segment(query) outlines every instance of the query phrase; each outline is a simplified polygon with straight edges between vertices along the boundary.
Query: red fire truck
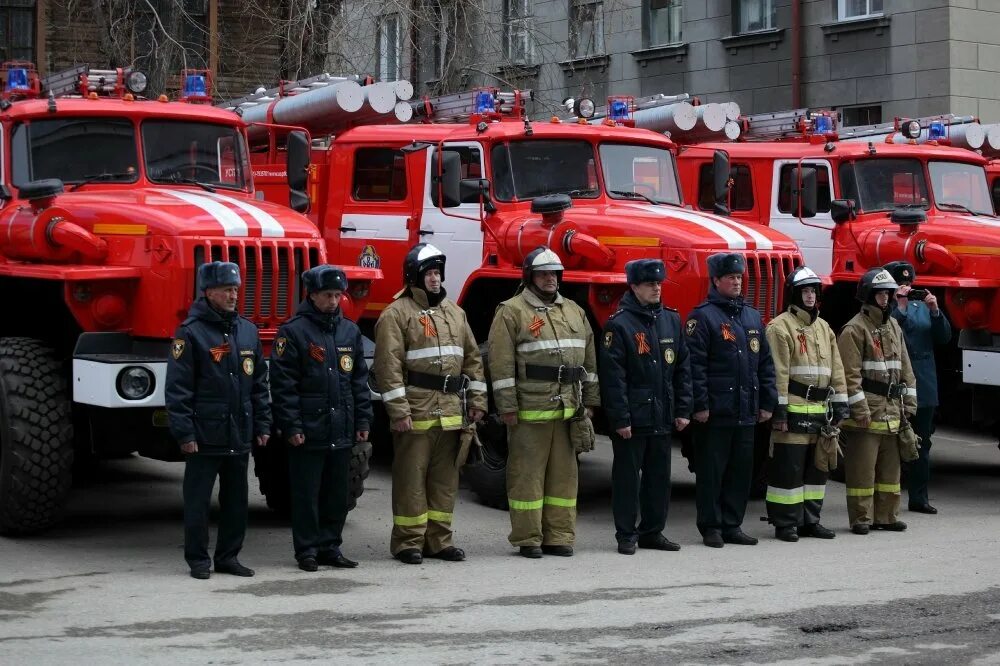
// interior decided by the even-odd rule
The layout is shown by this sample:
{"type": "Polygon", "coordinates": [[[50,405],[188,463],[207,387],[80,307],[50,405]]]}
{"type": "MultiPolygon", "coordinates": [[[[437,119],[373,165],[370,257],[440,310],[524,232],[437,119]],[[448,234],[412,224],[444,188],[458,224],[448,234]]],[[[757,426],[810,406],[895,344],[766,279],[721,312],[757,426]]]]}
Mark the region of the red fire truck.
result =
{"type": "Polygon", "coordinates": [[[807,264],[831,281],[824,295],[824,315],[837,327],[856,312],[854,297],[857,281],[867,269],[898,259],[912,262],[918,273],[917,285],[936,291],[954,326],[961,330],[950,349],[938,355],[943,415],[956,422],[989,424],[995,420],[994,389],[1000,382],[1000,309],[995,302],[1000,285],[1000,227],[987,182],[983,156],[955,145],[976,127],[950,124],[948,118],[903,120],[889,125],[837,132],[835,113],[796,111],[750,117],[741,142],[700,143],[694,150],[682,149],[679,161],[684,194],[701,209],[711,209],[716,202],[710,185],[714,177],[711,150],[725,151],[729,155],[731,187],[726,203],[733,219],[768,226],[797,240],[807,264]]]}
{"type": "MultiPolygon", "coordinates": [[[[315,115],[297,119],[314,137],[310,185],[311,216],[322,233],[330,260],[345,265],[381,267],[386,278],[373,286],[361,325],[370,334],[375,319],[402,286],[401,262],[406,251],[420,241],[432,243],[448,255],[447,287],[466,312],[477,339],[484,343],[497,304],[513,295],[521,277],[521,263],[526,254],[543,243],[558,252],[566,267],[562,291],[585,308],[596,330],[601,327],[626,289],[623,265],[639,257],[662,257],[668,268],[663,300],[684,314],[707,295],[706,258],[715,252],[736,251],[748,256],[747,300],[769,317],[779,311],[784,276],[803,260],[794,243],[776,230],[694,210],[684,204],[677,174],[675,145],[661,134],[629,127],[628,105],[602,123],[528,120],[523,110],[529,93],[483,90],[414,103],[429,123],[389,124],[377,119],[359,124],[314,104],[315,115]],[[564,194],[561,204],[542,210],[535,203],[540,196],[564,194]]],[[[492,419],[486,429],[487,463],[467,470],[470,484],[487,504],[506,506],[503,477],[507,446],[498,420],[492,419]]],[[[286,202],[285,159],[273,140],[250,156],[266,198],[286,202]]],[[[295,110],[308,108],[313,92],[299,93],[295,110]]],[[[282,96],[264,93],[267,105],[278,112],[282,96]]]]}
{"type": "MultiPolygon", "coordinates": [[[[0,296],[7,313],[0,324],[0,533],[23,533],[45,528],[57,519],[70,491],[74,455],[118,455],[133,452],[163,460],[179,460],[179,449],[169,436],[163,407],[166,360],[171,338],[195,297],[197,266],[212,260],[235,261],[244,272],[239,311],[258,325],[268,344],[280,323],[293,313],[300,297],[299,274],[325,259],[325,245],[310,220],[284,206],[261,201],[254,189],[247,149],[246,125],[237,115],[196,102],[208,101],[205,74],[185,73],[183,101],[141,99],[146,79],[139,71],[79,68],[41,80],[29,63],[6,63],[0,70],[0,296]]],[[[355,296],[363,297],[378,270],[355,268],[350,271],[355,296]]],[[[290,160],[308,160],[307,142],[300,135],[289,142],[290,160]]],[[[305,188],[304,170],[287,185],[297,191],[305,188]]]]}

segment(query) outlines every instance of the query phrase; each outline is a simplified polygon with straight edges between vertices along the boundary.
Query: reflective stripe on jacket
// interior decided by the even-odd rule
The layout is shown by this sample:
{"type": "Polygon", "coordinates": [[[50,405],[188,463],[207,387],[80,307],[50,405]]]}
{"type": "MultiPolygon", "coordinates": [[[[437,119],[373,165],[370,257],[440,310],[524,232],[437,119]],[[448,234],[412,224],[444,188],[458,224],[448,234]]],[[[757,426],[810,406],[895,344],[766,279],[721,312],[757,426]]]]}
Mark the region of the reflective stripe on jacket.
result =
{"type": "Polygon", "coordinates": [[[553,304],[546,304],[526,288],[514,297],[500,304],[493,320],[489,336],[489,361],[494,400],[500,414],[516,412],[519,420],[533,422],[571,419],[579,405],[576,382],[562,383],[546,380],[528,379],[525,374],[525,365],[574,368],[582,366],[586,373],[582,386],[583,405],[593,407],[600,404],[593,333],[582,307],[558,294],[553,304]]]}
{"type": "Polygon", "coordinates": [[[467,394],[467,408],[487,410],[486,393],[481,356],[464,311],[456,304],[445,297],[434,307],[429,307],[426,294],[422,289],[410,288],[398,296],[381,314],[376,324],[376,343],[373,369],[378,389],[389,417],[393,421],[411,417],[414,430],[426,430],[436,426],[448,430],[462,428],[464,416],[460,394],[407,385],[408,372],[418,372],[442,377],[442,387],[445,377],[469,376],[470,381],[467,394]]]}

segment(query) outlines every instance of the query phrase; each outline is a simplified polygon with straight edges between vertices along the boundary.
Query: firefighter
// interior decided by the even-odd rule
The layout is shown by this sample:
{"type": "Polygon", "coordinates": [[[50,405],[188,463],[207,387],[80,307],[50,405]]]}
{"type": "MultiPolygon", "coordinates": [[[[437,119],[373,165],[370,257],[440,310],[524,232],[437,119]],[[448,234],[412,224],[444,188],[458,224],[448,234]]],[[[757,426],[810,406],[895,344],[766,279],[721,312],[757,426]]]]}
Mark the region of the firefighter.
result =
{"type": "Polygon", "coordinates": [[[950,341],[952,333],[949,321],[938,305],[936,296],[930,292],[921,300],[908,298],[912,283],[917,277],[913,266],[907,262],[895,261],[885,265],[885,269],[891,274],[899,286],[896,296],[896,306],[891,313],[902,329],[907,350],[916,380],[917,396],[917,408],[912,427],[921,439],[918,459],[908,464],[907,472],[908,506],[910,511],[928,514],[936,514],[938,510],[929,503],[928,492],[929,470],[929,454],[934,426],[934,411],[938,404],[938,390],[934,349],[934,345],[945,345],[950,341]]]}
{"type": "Polygon", "coordinates": [[[271,353],[270,369],[272,405],[276,426],[288,445],[289,478],[292,495],[291,510],[293,545],[299,568],[309,572],[317,571],[319,564],[351,569],[358,565],[341,552],[342,532],[348,511],[352,449],[355,441],[367,441],[372,417],[367,365],[365,361],[361,334],[356,324],[342,316],[340,301],[348,286],[347,278],[341,268],[321,264],[303,273],[301,278],[308,296],[298,307],[296,314],[279,329],[271,353]]]}
{"type": "Polygon", "coordinates": [[[185,558],[195,579],[209,579],[211,560],[208,553],[209,511],[216,477],[219,481],[220,517],[214,558],[215,572],[250,577],[255,572],[238,561],[246,530],[248,499],[247,469],[251,443],[266,447],[270,434],[271,415],[268,400],[267,370],[256,326],[236,312],[241,273],[235,263],[213,262],[199,266],[197,279],[204,296],[196,300],[175,335],[168,360],[165,396],[171,434],[179,443],[186,462],[183,484],[185,539],[185,558]]]}
{"type": "Polygon", "coordinates": [[[845,370],[851,417],[843,422],[847,442],[844,454],[848,514],[852,532],[861,535],[868,534],[870,529],[901,531],[906,530],[906,524],[897,518],[900,494],[900,458],[897,440],[902,418],[913,415],[917,408],[916,384],[900,326],[890,314],[892,297],[898,286],[890,273],[883,268],[875,268],[866,272],[859,283],[857,297],[862,304],[861,311],[846,324],[839,335],[838,342],[845,370]]]}
{"type": "Polygon", "coordinates": [[[815,461],[817,439],[822,427],[828,423],[835,427],[849,415],[844,371],[835,335],[826,321],[819,317],[818,300],[821,280],[810,268],[802,266],[794,270],[786,277],[784,295],[785,311],[770,322],[766,329],[766,337],[774,360],[778,400],[772,422],[771,454],[768,469],[768,485],[765,498],[769,522],[774,525],[776,538],[793,543],[803,536],[830,539],[835,537],[833,531],[819,524],[828,473],[816,468],[815,461]]]}
{"type": "Polygon", "coordinates": [[[627,262],[625,270],[630,289],[621,300],[618,311],[610,317],[604,329],[599,373],[602,403],[612,429],[613,459],[613,510],[619,554],[633,555],[638,547],[676,552],[681,547],[664,536],[670,492],[670,459],[671,429],[682,430],[688,425],[691,413],[691,390],[688,354],[679,316],[676,311],[661,305],[661,285],[666,276],[665,264],[659,259],[641,259],[627,262]],[[637,514],[642,516],[637,528],[637,514]]]}
{"type": "Polygon", "coordinates": [[[593,332],[582,308],[559,293],[564,268],[557,254],[543,246],[528,253],[523,262],[522,281],[516,295],[499,305],[489,332],[489,359],[493,393],[497,408],[508,429],[507,487],[511,530],[509,540],[525,558],[540,558],[544,554],[572,557],[575,534],[578,471],[575,448],[570,439],[570,420],[584,410],[589,418],[600,403],[593,332]]]}
{"type": "Polygon", "coordinates": [[[749,495],[753,464],[755,424],[769,420],[776,404],[775,372],[760,313],[745,303],[741,296],[745,259],[741,254],[719,253],[707,258],[711,282],[707,299],[693,310],[685,325],[691,368],[695,428],[693,434],[696,476],[697,524],[706,546],[720,548],[725,544],[756,545],[757,539],[745,534],[741,528],[749,495]]]}
{"type": "Polygon", "coordinates": [[[403,270],[406,286],[380,316],[376,325],[375,377],[393,430],[394,447],[392,500],[393,524],[390,547],[393,555],[404,564],[420,564],[425,556],[450,561],[464,561],[465,552],[452,544],[453,513],[459,478],[458,454],[460,429],[482,418],[487,406],[482,359],[463,310],[447,297],[444,287],[446,256],[434,246],[420,243],[405,255],[403,270]]]}

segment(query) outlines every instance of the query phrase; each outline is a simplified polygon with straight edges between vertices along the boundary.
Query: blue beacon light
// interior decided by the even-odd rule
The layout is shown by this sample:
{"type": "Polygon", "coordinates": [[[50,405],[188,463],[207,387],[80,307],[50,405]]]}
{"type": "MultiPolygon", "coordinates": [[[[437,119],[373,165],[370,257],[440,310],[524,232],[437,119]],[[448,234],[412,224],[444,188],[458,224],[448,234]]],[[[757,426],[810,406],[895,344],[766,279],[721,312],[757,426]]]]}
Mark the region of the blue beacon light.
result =
{"type": "Polygon", "coordinates": [[[833,131],[833,121],[831,117],[826,115],[820,115],[815,118],[815,131],[818,133],[828,133],[833,131]]]}
{"type": "Polygon", "coordinates": [[[931,140],[938,140],[946,138],[946,132],[945,123],[938,121],[934,121],[929,124],[928,131],[928,138],[931,140]]]}
{"type": "Polygon", "coordinates": [[[197,97],[206,95],[206,83],[204,75],[192,74],[188,74],[185,79],[183,89],[183,95],[186,97],[197,97]]]}
{"type": "Polygon", "coordinates": [[[610,119],[614,121],[619,122],[627,119],[629,115],[628,103],[622,99],[615,99],[611,101],[608,112],[610,119]]]}
{"type": "Polygon", "coordinates": [[[29,90],[30,88],[27,69],[23,68],[15,68],[8,70],[7,83],[8,89],[12,91],[17,90],[29,90]]]}
{"type": "Polygon", "coordinates": [[[480,91],[476,93],[474,104],[475,112],[479,114],[491,113],[495,111],[495,106],[492,93],[488,91],[480,91]]]}

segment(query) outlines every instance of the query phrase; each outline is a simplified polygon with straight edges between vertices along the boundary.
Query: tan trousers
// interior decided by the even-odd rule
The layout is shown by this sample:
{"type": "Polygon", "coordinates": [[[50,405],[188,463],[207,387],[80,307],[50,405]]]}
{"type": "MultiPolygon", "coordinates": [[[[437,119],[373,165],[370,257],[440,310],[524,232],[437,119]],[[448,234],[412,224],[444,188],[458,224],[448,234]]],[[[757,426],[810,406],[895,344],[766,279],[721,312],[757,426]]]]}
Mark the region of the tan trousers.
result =
{"type": "Polygon", "coordinates": [[[444,431],[439,428],[433,428],[426,431],[417,432],[393,433],[394,457],[392,468],[392,495],[393,525],[390,544],[391,553],[395,555],[404,549],[417,549],[427,554],[435,554],[452,545],[452,520],[460,473],[455,464],[459,443],[460,430],[444,431]]]}
{"type": "Polygon", "coordinates": [[[575,538],[576,506],[578,475],[576,454],[569,440],[569,421],[553,421],[540,423],[519,423],[509,429],[509,450],[507,466],[507,485],[511,531],[508,541],[515,546],[573,545],[575,538]]]}
{"type": "Polygon", "coordinates": [[[844,455],[847,502],[850,524],[889,524],[897,521],[900,499],[900,461],[896,434],[883,435],[862,431],[846,430],[846,447],[844,455]]]}

